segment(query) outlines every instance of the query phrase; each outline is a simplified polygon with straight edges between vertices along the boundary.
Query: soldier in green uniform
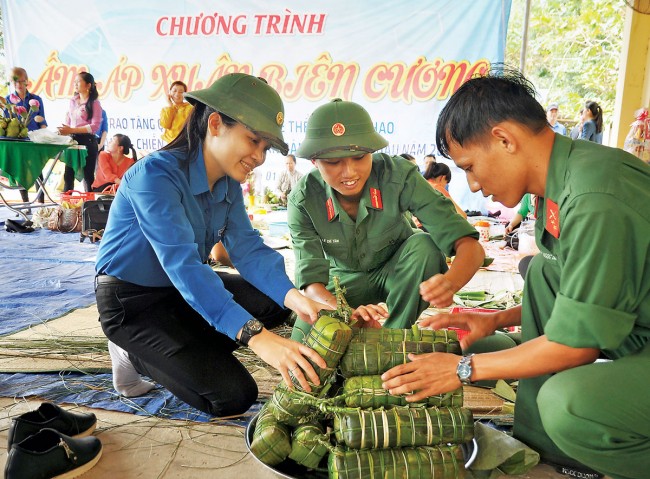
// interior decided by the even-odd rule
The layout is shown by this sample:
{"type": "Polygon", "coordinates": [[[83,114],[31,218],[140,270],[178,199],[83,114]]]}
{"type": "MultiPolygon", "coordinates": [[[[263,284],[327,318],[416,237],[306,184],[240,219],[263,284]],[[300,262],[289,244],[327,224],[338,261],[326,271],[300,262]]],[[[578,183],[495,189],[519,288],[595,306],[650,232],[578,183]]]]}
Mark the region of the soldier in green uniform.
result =
{"type": "Polygon", "coordinates": [[[522,307],[486,315],[442,315],[423,324],[437,328],[453,325],[470,329],[469,343],[501,327],[521,324],[524,343],[513,349],[464,357],[442,354],[414,356],[412,362],[384,373],[384,387],[394,393],[417,391],[410,400],[446,391],[479,379],[520,378],[515,409],[514,435],[541,453],[542,459],[560,465],[560,470],[575,477],[596,477],[581,465],[617,479],[646,478],[650,475],[650,403],[647,382],[650,364],[650,166],[622,150],[570,138],[554,133],[546,122],[544,109],[535,99],[534,87],[518,73],[501,72],[468,81],[453,95],[441,113],[437,127],[437,148],[464,170],[471,189],[493,197],[505,205],[513,207],[526,192],[539,195],[535,239],[540,250],[528,268],[522,307]]]}
{"type": "MultiPolygon", "coordinates": [[[[453,203],[433,189],[421,175],[416,166],[402,158],[375,152],[388,144],[375,130],[368,112],[356,103],[337,99],[316,109],[309,118],[305,137],[296,155],[310,159],[316,168],[302,178],[291,193],[288,204],[288,221],[296,259],[295,282],[308,296],[335,307],[332,279],[337,275],[346,289],[346,297],[358,317],[370,321],[389,316],[384,326],[402,328],[410,327],[429,304],[444,307],[452,303],[454,293],[467,283],[481,265],[484,257],[484,250],[477,240],[478,232],[454,210],[453,203]],[[406,216],[408,211],[417,217],[429,232],[414,231],[406,216]],[[457,256],[452,266],[447,268],[444,254],[457,256]],[[388,313],[376,304],[383,301],[387,303],[388,313]]],[[[292,338],[300,340],[309,327],[305,322],[297,321],[292,338]]]]}

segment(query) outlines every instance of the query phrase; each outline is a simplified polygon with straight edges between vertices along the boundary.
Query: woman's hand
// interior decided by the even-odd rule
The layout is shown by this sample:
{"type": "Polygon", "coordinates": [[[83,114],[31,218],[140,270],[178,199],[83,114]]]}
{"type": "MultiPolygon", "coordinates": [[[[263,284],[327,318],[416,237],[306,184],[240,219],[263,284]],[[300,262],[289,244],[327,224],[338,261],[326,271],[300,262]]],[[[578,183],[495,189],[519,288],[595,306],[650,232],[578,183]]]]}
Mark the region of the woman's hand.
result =
{"type": "Polygon", "coordinates": [[[307,378],[315,385],[320,385],[320,378],[308,360],[308,358],[323,369],[327,366],[323,358],[312,349],[300,343],[277,335],[263,328],[262,332],[250,338],[248,346],[261,359],[279,371],[286,384],[292,389],[293,384],[289,375],[290,370],[305,391],[311,391],[307,378]]]}
{"type": "Polygon", "coordinates": [[[416,402],[433,395],[445,393],[456,389],[462,385],[455,372],[460,359],[458,355],[446,353],[429,353],[420,355],[408,354],[411,362],[397,366],[384,373],[381,377],[383,382],[382,387],[394,395],[406,395],[406,402],[416,402]]]}
{"type": "Polygon", "coordinates": [[[294,311],[298,316],[301,319],[309,324],[314,324],[318,318],[318,312],[322,310],[331,310],[332,308],[326,304],[314,300],[302,294],[295,288],[289,291],[285,297],[284,304],[286,307],[294,311]]]}
{"type": "Polygon", "coordinates": [[[382,328],[378,320],[389,318],[389,313],[387,307],[383,304],[378,304],[362,305],[356,308],[352,314],[351,319],[357,321],[356,326],[363,328],[382,328]]]}
{"type": "Polygon", "coordinates": [[[509,234],[513,231],[514,227],[510,222],[505,228],[505,234],[509,234]]]}
{"type": "Polygon", "coordinates": [[[422,298],[436,308],[441,308],[449,306],[453,303],[453,296],[458,290],[444,274],[437,274],[421,283],[419,289],[422,298]]]}
{"type": "Polygon", "coordinates": [[[68,125],[64,124],[63,124],[56,128],[60,136],[61,135],[69,135],[73,133],[73,128],[68,125]]]}
{"type": "Polygon", "coordinates": [[[450,326],[471,331],[460,341],[461,349],[465,350],[474,343],[478,339],[492,335],[496,330],[498,323],[498,313],[462,313],[452,314],[443,313],[425,318],[418,323],[419,327],[423,328],[428,327],[434,330],[447,328],[450,326]]]}

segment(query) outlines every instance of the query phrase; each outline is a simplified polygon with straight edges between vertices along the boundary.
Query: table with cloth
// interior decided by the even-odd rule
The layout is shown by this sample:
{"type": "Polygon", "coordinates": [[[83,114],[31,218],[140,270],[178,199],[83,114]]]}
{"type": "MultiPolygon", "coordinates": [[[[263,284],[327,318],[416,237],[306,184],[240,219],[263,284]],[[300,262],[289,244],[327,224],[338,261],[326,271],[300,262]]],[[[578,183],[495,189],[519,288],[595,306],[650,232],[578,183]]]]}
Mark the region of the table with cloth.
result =
{"type": "MultiPolygon", "coordinates": [[[[23,141],[17,140],[0,140],[0,169],[3,175],[9,179],[11,187],[21,186],[28,189],[33,185],[47,163],[51,159],[55,160],[44,176],[44,185],[53,169],[58,159],[75,170],[75,179],[82,180],[87,153],[85,147],[80,147],[76,145],[68,145],[41,143],[37,143],[27,140],[23,141]]],[[[5,206],[10,207],[1,194],[0,199],[5,206]]]]}

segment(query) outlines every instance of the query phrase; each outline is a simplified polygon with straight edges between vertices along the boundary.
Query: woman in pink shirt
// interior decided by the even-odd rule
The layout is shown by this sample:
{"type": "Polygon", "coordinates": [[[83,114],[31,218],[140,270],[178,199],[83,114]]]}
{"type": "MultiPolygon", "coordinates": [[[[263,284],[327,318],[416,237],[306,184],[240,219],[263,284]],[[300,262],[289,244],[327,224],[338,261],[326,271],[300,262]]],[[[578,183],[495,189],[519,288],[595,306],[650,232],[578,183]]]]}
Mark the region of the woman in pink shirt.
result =
{"type": "Polygon", "coordinates": [[[423,175],[426,180],[437,190],[452,201],[457,211],[462,217],[467,218],[467,214],[463,210],[451,197],[446,188],[451,179],[451,171],[448,166],[442,163],[435,163],[435,162],[428,165],[423,175]]]}
{"type": "MultiPolygon", "coordinates": [[[[70,101],[64,124],[57,128],[60,135],[71,135],[78,144],[87,146],[87,154],[84,173],[85,190],[89,192],[94,181],[94,175],[98,152],[96,132],[100,129],[102,118],[102,109],[98,97],[98,93],[94,78],[90,73],[80,72],[74,82],[75,94],[70,101]]],[[[72,190],[74,186],[74,170],[67,165],[64,174],[64,191],[72,190]]]]}
{"type": "Polygon", "coordinates": [[[98,163],[95,180],[92,185],[92,190],[96,192],[102,192],[108,187],[115,185],[115,187],[119,186],[122,177],[128,168],[134,164],[137,159],[137,153],[128,136],[121,134],[116,134],[107,142],[105,151],[100,152],[98,158],[98,163]],[[132,157],[125,156],[124,152],[131,152],[132,157]]]}

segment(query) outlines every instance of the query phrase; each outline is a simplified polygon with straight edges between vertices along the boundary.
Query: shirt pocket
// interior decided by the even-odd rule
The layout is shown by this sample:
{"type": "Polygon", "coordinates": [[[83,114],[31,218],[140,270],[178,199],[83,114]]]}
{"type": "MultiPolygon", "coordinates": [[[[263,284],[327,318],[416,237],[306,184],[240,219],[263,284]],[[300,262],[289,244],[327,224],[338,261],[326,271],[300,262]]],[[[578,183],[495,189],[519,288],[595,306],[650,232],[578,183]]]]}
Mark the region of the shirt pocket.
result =
{"type": "Polygon", "coordinates": [[[373,256],[370,258],[365,258],[364,264],[368,264],[368,269],[374,269],[388,262],[406,239],[413,234],[413,230],[404,223],[400,222],[394,224],[388,228],[378,228],[377,234],[372,236],[368,234],[368,247],[363,249],[373,256]]]}

